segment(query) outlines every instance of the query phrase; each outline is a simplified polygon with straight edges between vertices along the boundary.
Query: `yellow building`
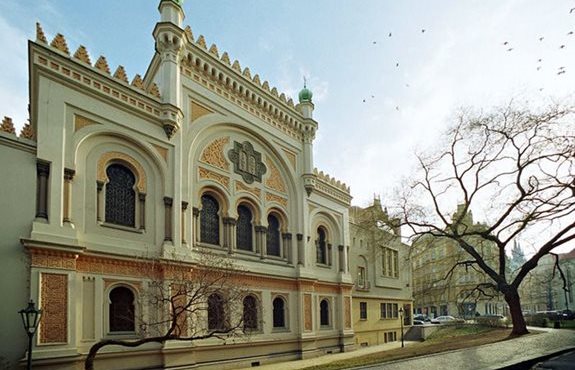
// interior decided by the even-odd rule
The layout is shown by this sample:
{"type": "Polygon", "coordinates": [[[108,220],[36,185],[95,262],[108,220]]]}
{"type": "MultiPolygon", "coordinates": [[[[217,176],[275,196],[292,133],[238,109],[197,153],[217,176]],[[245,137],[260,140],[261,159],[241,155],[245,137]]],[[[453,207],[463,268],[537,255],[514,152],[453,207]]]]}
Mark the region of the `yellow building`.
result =
{"type": "Polygon", "coordinates": [[[400,230],[397,226],[397,220],[390,219],[386,212],[382,209],[379,199],[375,199],[373,205],[366,208],[354,207],[350,208],[350,233],[351,237],[350,258],[350,270],[354,278],[353,301],[353,324],[355,335],[355,343],[360,346],[368,346],[401,340],[402,317],[404,330],[408,329],[412,322],[412,311],[413,299],[410,285],[411,279],[411,266],[409,262],[409,246],[401,242],[400,230]]]}

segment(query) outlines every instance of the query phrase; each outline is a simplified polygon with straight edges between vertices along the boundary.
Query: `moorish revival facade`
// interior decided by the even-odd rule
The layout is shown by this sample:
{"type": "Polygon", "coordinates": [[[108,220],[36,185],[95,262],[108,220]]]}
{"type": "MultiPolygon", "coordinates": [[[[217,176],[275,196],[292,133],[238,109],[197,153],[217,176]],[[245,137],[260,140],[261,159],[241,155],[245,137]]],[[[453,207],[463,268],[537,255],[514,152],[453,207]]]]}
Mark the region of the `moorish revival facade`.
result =
{"type": "MultiPolygon", "coordinates": [[[[312,93],[304,87],[297,104],[212,45],[208,47],[203,36],[194,36],[191,29],[183,25],[184,14],[180,0],[162,0],[159,4],[160,20],[153,31],[156,51],[145,74],[128,79],[122,65],[111,71],[103,55],[93,61],[83,45],[71,53],[64,36],[58,34],[49,41],[38,23],[36,41],[29,41],[30,121],[16,138],[11,121],[5,118],[0,135],[3,180],[0,198],[3,217],[0,267],[2,271],[1,342],[0,364],[10,368],[21,362],[27,341],[17,314],[31,298],[45,311],[33,347],[35,369],[80,369],[91,345],[104,338],[138,339],[140,333],[134,315],[153,315],[154,308],[140,303],[149,283],[145,275],[146,257],[152,255],[167,260],[179,256],[182,268],[194,269],[193,256],[208,252],[231,257],[243,270],[241,279],[247,290],[243,305],[257,312],[249,339],[223,344],[218,338],[189,342],[152,343],[136,348],[108,347],[97,354],[96,369],[161,368],[232,368],[311,357],[333,352],[348,351],[355,347],[352,298],[355,280],[350,272],[350,194],[348,186],[315,169],[312,155],[317,123],[313,118],[312,93]]],[[[408,304],[410,299],[396,292],[388,303],[408,304]]],[[[398,277],[398,266],[390,264],[390,280],[398,277]]],[[[389,323],[384,329],[397,331],[398,325],[389,323]]],[[[217,306],[218,298],[207,303],[209,317],[212,303],[217,306]]],[[[388,315],[397,316],[392,304],[388,315]]],[[[206,330],[213,324],[206,317],[206,330]]]]}

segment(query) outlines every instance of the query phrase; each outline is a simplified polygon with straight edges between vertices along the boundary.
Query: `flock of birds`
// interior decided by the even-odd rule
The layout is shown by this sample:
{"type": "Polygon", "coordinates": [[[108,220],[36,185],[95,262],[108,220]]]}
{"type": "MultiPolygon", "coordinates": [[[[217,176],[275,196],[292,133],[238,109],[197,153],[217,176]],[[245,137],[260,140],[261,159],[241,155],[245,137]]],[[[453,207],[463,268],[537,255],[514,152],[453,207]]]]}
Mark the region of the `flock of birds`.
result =
{"type": "MultiPolygon", "coordinates": [[[[513,52],[514,48],[509,41],[505,41],[501,44],[508,49],[505,50],[508,52],[513,52]]],[[[560,66],[557,70],[556,74],[560,76],[566,73],[566,66],[560,66]]],[[[543,59],[539,58],[537,61],[536,71],[540,71],[542,69],[542,65],[543,59]]],[[[565,36],[573,36],[575,33],[574,31],[569,31],[565,36]]],[[[568,14],[575,14],[575,8],[571,8],[568,14]]],[[[544,36],[540,36],[538,39],[539,42],[543,42],[545,38],[544,36]]],[[[559,45],[559,49],[565,49],[566,45],[564,44],[559,45]]],[[[424,27],[419,31],[423,34],[427,31],[424,27]]],[[[400,63],[396,62],[394,67],[399,68],[400,67],[400,63]]],[[[394,35],[390,31],[387,36],[390,38],[394,35]]],[[[400,111],[400,106],[398,105],[394,108],[398,111],[400,111]]],[[[366,103],[368,99],[363,97],[362,102],[366,103]]],[[[377,45],[377,41],[373,40],[372,43],[373,45],[377,45]]],[[[406,82],[405,87],[409,88],[410,84],[406,82]]],[[[375,95],[370,95],[371,99],[375,99],[375,95]]],[[[543,91],[542,86],[538,91],[543,91]]]]}

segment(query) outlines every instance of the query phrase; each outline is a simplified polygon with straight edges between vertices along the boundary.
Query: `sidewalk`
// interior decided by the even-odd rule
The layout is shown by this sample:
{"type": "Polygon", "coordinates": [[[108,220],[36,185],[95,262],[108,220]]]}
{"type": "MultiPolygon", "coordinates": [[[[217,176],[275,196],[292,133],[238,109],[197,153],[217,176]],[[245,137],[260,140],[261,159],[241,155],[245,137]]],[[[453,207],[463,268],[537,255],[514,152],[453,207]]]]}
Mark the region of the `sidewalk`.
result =
{"type": "MultiPolygon", "coordinates": [[[[447,369],[468,369],[472,370],[487,369],[497,369],[508,366],[530,359],[546,356],[566,349],[575,348],[575,331],[564,329],[529,328],[529,330],[545,331],[544,333],[522,337],[506,341],[466,349],[447,352],[367,366],[363,369],[403,370],[410,369],[426,370],[447,369]]],[[[265,370],[284,370],[301,369],[312,366],[327,364],[334,361],[364,356],[373,353],[398,348],[402,344],[398,342],[387,343],[387,344],[363,348],[354,351],[323,356],[311,359],[263,365],[257,369],[265,370]]],[[[406,342],[407,346],[415,342],[406,342]]]]}

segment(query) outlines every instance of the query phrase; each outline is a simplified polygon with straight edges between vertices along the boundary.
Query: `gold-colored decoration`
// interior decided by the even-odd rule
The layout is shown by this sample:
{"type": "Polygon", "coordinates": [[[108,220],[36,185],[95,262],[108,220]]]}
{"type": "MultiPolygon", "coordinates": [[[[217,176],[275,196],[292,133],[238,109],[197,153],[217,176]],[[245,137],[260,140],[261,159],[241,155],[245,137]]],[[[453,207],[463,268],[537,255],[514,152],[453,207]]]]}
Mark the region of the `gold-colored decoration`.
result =
{"type": "Polygon", "coordinates": [[[244,191],[250,193],[254,195],[258,198],[261,196],[261,189],[253,187],[249,187],[245,185],[241,182],[239,181],[235,181],[235,188],[236,192],[240,192],[244,191]]]}
{"type": "Polygon", "coordinates": [[[197,46],[198,44],[202,49],[207,50],[207,47],[205,39],[203,35],[200,35],[197,40],[196,42],[197,46]]]}
{"type": "Polygon", "coordinates": [[[127,83],[128,83],[128,78],[126,74],[125,70],[123,66],[119,65],[116,70],[113,76],[115,78],[123,81],[127,83]]]}
{"type": "Polygon", "coordinates": [[[287,100],[287,104],[291,107],[294,107],[294,104],[292,98],[290,98],[287,100]]]}
{"type": "Polygon", "coordinates": [[[106,59],[104,56],[100,56],[96,62],[94,66],[97,69],[106,73],[106,74],[110,74],[110,70],[106,59]]]}
{"type": "Polygon", "coordinates": [[[197,119],[205,115],[209,114],[214,113],[214,111],[194,101],[191,101],[191,122],[193,122],[197,119]]]}
{"type": "Polygon", "coordinates": [[[273,87],[271,90],[271,94],[276,97],[278,97],[278,92],[276,87],[273,87]]]}
{"type": "Polygon", "coordinates": [[[281,175],[278,169],[275,165],[273,161],[268,157],[266,157],[266,164],[269,169],[269,174],[270,174],[266,180],[266,186],[270,188],[279,192],[286,193],[286,187],[281,175]]]}
{"type": "Polygon", "coordinates": [[[33,140],[35,139],[35,135],[30,123],[31,122],[27,122],[23,127],[20,132],[20,133],[19,137],[24,138],[31,140],[33,140]]]}
{"type": "Polygon", "coordinates": [[[229,66],[230,64],[231,66],[231,64],[228,53],[226,52],[225,51],[222,55],[220,60],[224,63],[229,66]]]}
{"type": "Polygon", "coordinates": [[[267,80],[263,82],[262,87],[264,90],[269,92],[270,90],[269,84],[267,80]]]}
{"type": "Polygon", "coordinates": [[[305,294],[304,297],[304,330],[307,331],[311,331],[313,330],[312,321],[312,298],[311,294],[305,294]]]}
{"type": "Polygon", "coordinates": [[[142,166],[135,159],[128,155],[124,153],[118,152],[107,152],[102,155],[99,160],[98,163],[97,180],[103,182],[107,182],[106,168],[108,163],[113,160],[120,160],[124,162],[134,171],[138,181],[136,185],[137,188],[140,193],[146,193],[146,175],[144,170],[142,166]]]}
{"type": "Polygon", "coordinates": [[[284,148],[282,148],[283,151],[286,156],[294,169],[296,169],[296,154],[284,148]]]}
{"type": "Polygon", "coordinates": [[[251,73],[249,67],[245,67],[242,73],[242,75],[248,79],[251,79],[251,73]]]}
{"type": "Polygon", "coordinates": [[[199,167],[199,178],[201,179],[205,179],[214,180],[214,181],[219,183],[225,187],[228,188],[230,179],[226,176],[218,174],[219,173],[214,172],[202,167],[199,167]]]}
{"type": "Polygon", "coordinates": [[[69,253],[57,251],[40,249],[36,248],[30,248],[30,265],[34,267],[51,268],[55,269],[76,270],[76,255],[69,253]]]}
{"type": "Polygon", "coordinates": [[[267,193],[266,191],[265,198],[266,202],[273,202],[277,203],[281,205],[285,208],[287,208],[288,203],[287,199],[271,193],[267,193]]]}
{"type": "Polygon", "coordinates": [[[160,92],[158,87],[156,83],[154,82],[152,82],[149,89],[149,93],[154,96],[160,98],[160,92]]]}
{"type": "Polygon", "coordinates": [[[286,101],[286,97],[284,93],[282,92],[279,97],[281,101],[285,103],[286,101]]]}
{"type": "Polygon", "coordinates": [[[165,148],[155,144],[152,144],[152,145],[164,160],[167,162],[168,154],[168,149],[165,148]]]}
{"type": "Polygon", "coordinates": [[[241,73],[241,68],[240,64],[238,60],[235,60],[232,65],[232,69],[237,71],[237,72],[241,73]]]}
{"type": "Polygon", "coordinates": [[[0,127],[0,131],[12,134],[14,134],[16,133],[12,119],[12,118],[5,116],[0,127]]]}
{"type": "Polygon", "coordinates": [[[62,34],[58,33],[54,38],[51,43],[50,46],[51,46],[69,55],[69,51],[65,38],[62,34]]]}
{"type": "Polygon", "coordinates": [[[344,296],[344,327],[347,329],[351,329],[351,298],[346,296],[345,298],[344,296]]]}
{"type": "Polygon", "coordinates": [[[67,343],[67,329],[68,319],[67,315],[68,309],[68,276],[65,274],[45,273],[41,273],[41,305],[43,312],[42,320],[40,324],[40,343],[44,344],[53,343],[67,343]]]}
{"type": "Polygon", "coordinates": [[[187,37],[190,42],[194,42],[194,39],[191,27],[188,25],[187,25],[184,30],[187,37]]]}
{"type": "Polygon", "coordinates": [[[45,35],[43,31],[39,22],[36,22],[36,42],[40,42],[46,44],[47,44],[47,40],[45,35]]]}
{"type": "Polygon", "coordinates": [[[212,44],[209,49],[209,53],[216,56],[218,59],[219,57],[219,55],[217,47],[215,44],[212,44]]]}
{"type": "Polygon", "coordinates": [[[222,137],[213,141],[207,146],[204,149],[201,155],[200,160],[204,162],[227,171],[229,168],[229,164],[225,157],[224,152],[224,148],[229,142],[229,137],[222,137]]]}
{"type": "Polygon", "coordinates": [[[144,83],[140,75],[138,74],[136,74],[133,79],[131,83],[131,85],[135,87],[140,89],[145,90],[144,83]]]}
{"type": "Polygon", "coordinates": [[[259,86],[261,85],[261,83],[260,78],[258,74],[257,74],[253,77],[252,81],[259,86]]]}
{"type": "Polygon", "coordinates": [[[74,54],[73,57],[91,66],[91,61],[88,53],[86,48],[82,45],[80,45],[74,54]]]}
{"type": "Polygon", "coordinates": [[[80,115],[75,115],[74,118],[74,130],[77,131],[84,127],[95,124],[97,124],[96,122],[90,119],[80,115]]]}

